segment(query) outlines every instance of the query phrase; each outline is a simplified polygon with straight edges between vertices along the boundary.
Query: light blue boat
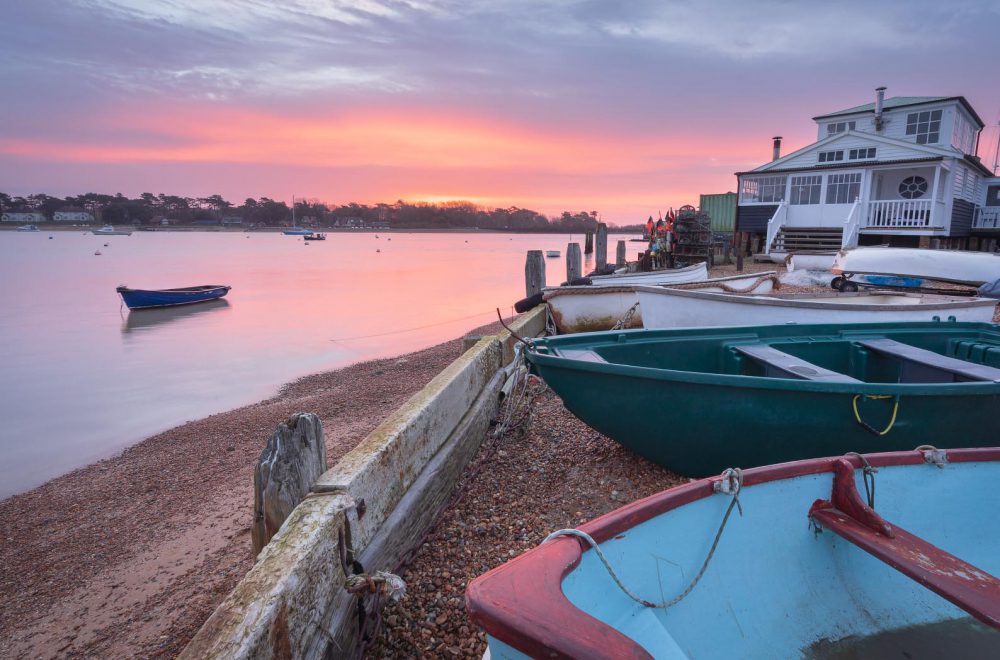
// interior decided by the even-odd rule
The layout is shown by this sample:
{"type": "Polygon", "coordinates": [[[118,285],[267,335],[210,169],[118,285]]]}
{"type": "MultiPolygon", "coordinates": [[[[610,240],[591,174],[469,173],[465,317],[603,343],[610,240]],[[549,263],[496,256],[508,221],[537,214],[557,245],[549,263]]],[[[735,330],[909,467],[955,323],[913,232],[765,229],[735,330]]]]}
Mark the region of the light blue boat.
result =
{"type": "Polygon", "coordinates": [[[628,505],[579,527],[597,543],[620,586],[590,544],[567,531],[471,582],[466,593],[469,616],[487,632],[492,660],[532,657],[612,658],[698,658],[997,657],[1000,641],[1000,531],[994,520],[1000,507],[1000,448],[914,451],[809,460],[763,467],[692,482],[628,505]],[[866,474],[878,487],[864,487],[866,474]],[[877,471],[863,473],[864,462],[877,471]]]}
{"type": "Polygon", "coordinates": [[[305,236],[312,235],[312,230],[306,229],[289,229],[283,231],[283,235],[288,235],[305,236]]]}

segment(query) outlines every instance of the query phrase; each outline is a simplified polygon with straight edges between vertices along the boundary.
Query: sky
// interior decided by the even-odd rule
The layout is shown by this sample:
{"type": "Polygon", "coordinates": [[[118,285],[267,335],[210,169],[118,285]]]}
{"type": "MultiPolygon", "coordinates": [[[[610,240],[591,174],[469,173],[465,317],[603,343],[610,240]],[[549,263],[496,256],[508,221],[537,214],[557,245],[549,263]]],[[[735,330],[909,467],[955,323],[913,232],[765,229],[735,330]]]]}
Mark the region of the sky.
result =
{"type": "Polygon", "coordinates": [[[816,140],[813,116],[872,101],[875,86],[887,85],[887,96],[964,95],[988,125],[979,154],[992,165],[1000,108],[996,46],[1000,37],[1000,1],[890,2],[844,0],[834,3],[763,0],[671,1],[545,0],[0,0],[6,29],[0,43],[0,190],[11,194],[162,193],[199,197],[219,193],[231,201],[263,196],[290,201],[293,195],[329,203],[468,200],[486,207],[516,205],[551,214],[595,210],[610,224],[632,223],[670,207],[698,203],[698,194],[735,190],[735,173],[769,161],[772,135],[783,135],[785,153],[816,140]]]}

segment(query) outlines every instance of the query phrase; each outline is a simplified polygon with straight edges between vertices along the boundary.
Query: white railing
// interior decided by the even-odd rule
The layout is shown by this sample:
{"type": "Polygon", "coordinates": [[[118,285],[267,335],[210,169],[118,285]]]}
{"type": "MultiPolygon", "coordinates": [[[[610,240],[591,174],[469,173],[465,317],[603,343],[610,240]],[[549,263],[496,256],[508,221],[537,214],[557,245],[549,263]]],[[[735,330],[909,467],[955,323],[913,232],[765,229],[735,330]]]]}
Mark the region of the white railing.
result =
{"type": "Polygon", "coordinates": [[[977,207],[973,221],[973,228],[978,229],[1000,229],[1000,207],[994,206],[992,207],[977,207]]]}
{"type": "Polygon", "coordinates": [[[860,227],[861,212],[862,206],[860,199],[856,198],[845,221],[842,233],[842,249],[851,249],[857,247],[860,227]]]}
{"type": "Polygon", "coordinates": [[[932,200],[880,200],[868,202],[867,227],[890,228],[930,228],[932,224],[932,200]]]}
{"type": "Polygon", "coordinates": [[[788,203],[782,200],[779,204],[774,214],[768,223],[765,246],[765,254],[770,255],[773,243],[778,233],[787,221],[788,207],[788,203]]]}

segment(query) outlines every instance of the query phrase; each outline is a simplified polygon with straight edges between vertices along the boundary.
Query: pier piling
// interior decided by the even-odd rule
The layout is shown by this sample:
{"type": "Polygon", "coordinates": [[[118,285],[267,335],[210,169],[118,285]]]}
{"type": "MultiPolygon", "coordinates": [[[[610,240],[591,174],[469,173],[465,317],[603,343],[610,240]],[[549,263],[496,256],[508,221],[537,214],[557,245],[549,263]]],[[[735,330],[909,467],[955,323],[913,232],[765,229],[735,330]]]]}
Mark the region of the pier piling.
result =
{"type": "Polygon", "coordinates": [[[594,238],[594,233],[589,231],[585,235],[585,241],[584,254],[593,254],[594,238]]]}
{"type": "Polygon", "coordinates": [[[529,250],[527,254],[525,266],[525,285],[526,297],[530,297],[541,292],[546,283],[545,261],[543,251],[539,250],[529,250]]]}
{"type": "Polygon", "coordinates": [[[617,242],[616,253],[616,268],[621,268],[626,266],[626,244],[625,240],[620,240],[617,242]]]}
{"type": "Polygon", "coordinates": [[[596,238],[596,244],[595,267],[598,272],[603,272],[607,264],[607,234],[608,232],[606,223],[600,223],[597,225],[596,238]]]}
{"type": "Polygon", "coordinates": [[[582,258],[579,243],[569,243],[567,247],[566,260],[566,267],[567,281],[571,282],[576,279],[579,279],[582,275],[582,258]]]}

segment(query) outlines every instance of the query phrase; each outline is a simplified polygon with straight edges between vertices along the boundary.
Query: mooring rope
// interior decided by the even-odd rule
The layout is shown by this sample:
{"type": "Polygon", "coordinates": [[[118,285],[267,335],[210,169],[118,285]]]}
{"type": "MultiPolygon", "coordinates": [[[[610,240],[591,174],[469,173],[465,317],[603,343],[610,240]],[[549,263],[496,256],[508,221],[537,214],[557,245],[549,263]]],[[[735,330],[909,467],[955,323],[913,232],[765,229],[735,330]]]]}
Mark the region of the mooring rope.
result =
{"type": "Polygon", "coordinates": [[[868,507],[874,510],[875,506],[875,475],[879,469],[871,465],[865,456],[857,452],[847,452],[844,456],[855,456],[859,458],[863,465],[863,483],[865,488],[868,507]]]}
{"type": "Polygon", "coordinates": [[[631,599],[648,608],[666,609],[676,605],[691,593],[705,573],[717,548],[723,532],[734,508],[738,508],[742,517],[742,506],[738,500],[743,481],[743,474],[741,468],[728,468],[722,475],[721,482],[716,482],[717,492],[730,493],[733,498],[726,510],[709,551],[699,571],[687,587],[677,596],[666,602],[656,603],[643,599],[634,593],[623,583],[614,570],[598,544],[589,534],[578,529],[561,529],[550,534],[543,540],[542,544],[561,536],[573,536],[581,539],[591,546],[614,582],[631,599]]]}
{"type": "Polygon", "coordinates": [[[858,394],[853,397],[852,404],[854,415],[856,420],[864,429],[877,436],[885,436],[892,428],[896,420],[897,416],[900,398],[899,395],[866,395],[858,394]],[[891,417],[885,429],[879,431],[866,422],[861,419],[858,409],[857,402],[862,397],[875,400],[895,398],[891,417]]]}
{"type": "Polygon", "coordinates": [[[693,290],[705,288],[720,288],[727,293],[751,293],[764,283],[768,281],[772,281],[774,290],[780,290],[780,279],[774,275],[765,275],[757,278],[745,287],[736,287],[729,285],[724,282],[715,282],[707,281],[670,285],[668,288],[686,290],[693,290]]]}
{"type": "Polygon", "coordinates": [[[611,329],[612,331],[624,329],[630,325],[635,312],[638,308],[640,303],[638,301],[630,307],[622,318],[617,321],[615,325],[611,329]]]}

